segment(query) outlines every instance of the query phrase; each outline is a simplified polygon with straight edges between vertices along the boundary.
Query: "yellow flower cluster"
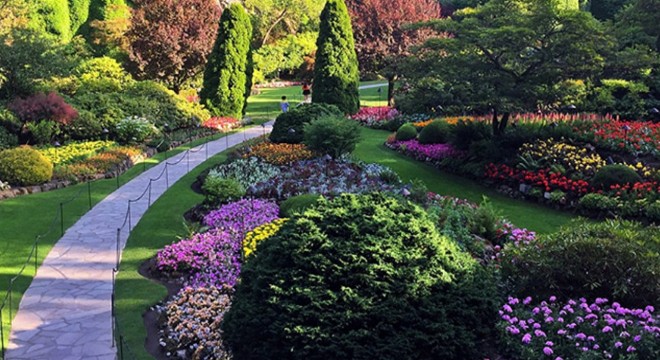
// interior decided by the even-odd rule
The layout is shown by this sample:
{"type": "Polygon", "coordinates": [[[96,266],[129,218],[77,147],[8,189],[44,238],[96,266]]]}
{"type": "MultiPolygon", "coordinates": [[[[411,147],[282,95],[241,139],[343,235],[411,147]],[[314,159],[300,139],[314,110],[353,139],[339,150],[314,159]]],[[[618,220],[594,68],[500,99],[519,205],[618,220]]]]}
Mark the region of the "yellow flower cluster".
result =
{"type": "Polygon", "coordinates": [[[640,162],[635,163],[637,164],[633,164],[635,165],[626,163],[623,164],[635,171],[641,176],[644,178],[649,179],[655,179],[660,177],[660,169],[656,169],[652,167],[646,166],[640,162]]]}
{"type": "Polygon", "coordinates": [[[419,122],[415,122],[411,124],[417,128],[423,128],[427,126],[435,120],[433,119],[428,119],[430,120],[419,122]]]}
{"type": "Polygon", "coordinates": [[[546,140],[539,140],[532,144],[525,144],[519,149],[519,153],[523,156],[527,156],[533,159],[544,163],[549,167],[555,164],[563,166],[566,170],[586,174],[593,174],[599,169],[605,165],[605,161],[597,153],[592,152],[585,148],[580,148],[563,142],[559,142],[552,139],[546,140]]]}
{"type": "Polygon", "coordinates": [[[268,163],[275,165],[284,165],[301,160],[313,159],[314,155],[304,144],[292,144],[263,142],[252,147],[250,152],[243,155],[244,158],[257,157],[268,163]]]}
{"type": "Polygon", "coordinates": [[[262,225],[247,233],[243,242],[244,254],[246,258],[255,251],[258,243],[276,234],[279,230],[288,220],[286,217],[282,219],[278,219],[266,224],[262,225]]]}

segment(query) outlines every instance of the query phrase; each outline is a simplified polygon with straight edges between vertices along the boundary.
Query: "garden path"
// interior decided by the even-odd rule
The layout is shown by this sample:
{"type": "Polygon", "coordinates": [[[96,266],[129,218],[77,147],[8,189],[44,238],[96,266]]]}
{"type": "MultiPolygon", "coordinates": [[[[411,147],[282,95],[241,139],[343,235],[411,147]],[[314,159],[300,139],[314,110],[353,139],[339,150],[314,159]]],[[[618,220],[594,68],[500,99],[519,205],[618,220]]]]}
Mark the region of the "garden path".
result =
{"type": "MultiPolygon", "coordinates": [[[[117,230],[124,222],[128,200],[140,197],[148,186],[150,179],[158,177],[163,171],[166,162],[162,162],[124,185],[107,197],[77,221],[56,244],[44,260],[30,286],[24,295],[13,323],[6,355],[6,359],[49,359],[66,360],[89,359],[115,359],[117,351],[113,346],[111,303],[113,269],[116,264],[116,248],[117,230]]],[[[248,139],[264,134],[272,129],[272,121],[263,127],[257,126],[208,143],[208,157],[221,152],[248,139]]],[[[189,167],[186,160],[168,168],[167,172],[170,185],[175,182],[189,171],[206,160],[206,150],[189,153],[189,167]]],[[[146,197],[131,206],[132,227],[136,225],[149,206],[146,197]]],[[[166,182],[162,179],[153,183],[151,194],[152,203],[167,190],[166,182]]],[[[122,250],[129,235],[128,231],[121,231],[120,244],[122,250]]],[[[176,155],[171,162],[177,161],[182,155],[176,155]]]]}

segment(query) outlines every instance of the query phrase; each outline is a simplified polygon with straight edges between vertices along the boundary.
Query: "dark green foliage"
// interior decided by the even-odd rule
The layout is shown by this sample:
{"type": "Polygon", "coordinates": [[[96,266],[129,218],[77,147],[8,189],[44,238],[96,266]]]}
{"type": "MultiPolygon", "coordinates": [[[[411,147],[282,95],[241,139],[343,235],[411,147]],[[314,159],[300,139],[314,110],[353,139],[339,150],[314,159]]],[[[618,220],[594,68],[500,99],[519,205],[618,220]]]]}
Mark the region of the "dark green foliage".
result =
{"type": "Polygon", "coordinates": [[[77,34],[81,26],[87,22],[89,14],[90,7],[92,0],[68,0],[69,4],[69,8],[71,27],[71,31],[72,35],[77,34]]]}
{"type": "Polygon", "coordinates": [[[50,180],[53,173],[53,164],[36,150],[27,146],[23,146],[7,150],[0,151],[0,179],[14,185],[25,186],[41,184],[50,180]]]}
{"type": "Polygon", "coordinates": [[[358,91],[359,81],[359,75],[358,64],[350,16],[343,0],[328,0],[321,14],[321,19],[319,35],[317,43],[316,61],[314,71],[314,84],[312,96],[312,101],[337,105],[344,113],[353,114],[359,110],[359,95],[358,91]]]}
{"type": "Polygon", "coordinates": [[[280,217],[285,218],[289,218],[295,215],[295,214],[303,212],[315,204],[321,196],[316,194],[304,194],[301,195],[290,197],[286,200],[280,204],[280,217]]]}
{"type": "Polygon", "coordinates": [[[450,135],[451,127],[447,122],[440,120],[436,120],[431,123],[422,129],[419,135],[419,142],[422,144],[428,144],[447,143],[450,135]]]}
{"type": "Polygon", "coordinates": [[[513,295],[526,296],[531,294],[537,298],[547,298],[552,295],[567,298],[575,298],[584,297],[590,299],[602,297],[619,302],[627,306],[643,306],[660,303],[660,229],[655,227],[643,227],[639,224],[623,221],[608,221],[601,223],[578,223],[570,225],[557,233],[540,238],[537,243],[519,247],[506,247],[504,259],[515,259],[515,261],[503,261],[501,271],[513,295]]]}
{"type": "Polygon", "coordinates": [[[483,122],[464,121],[460,120],[452,129],[451,142],[457,149],[464,150],[468,150],[473,143],[478,141],[490,139],[492,136],[492,130],[487,124],[483,122]]]}
{"type": "Polygon", "coordinates": [[[313,121],[304,125],[304,144],[311,150],[321,154],[329,154],[334,160],[344,155],[349,154],[354,150],[361,137],[361,130],[360,125],[355,121],[349,120],[343,117],[324,117],[313,121]]]}
{"type": "Polygon", "coordinates": [[[199,97],[214,116],[227,116],[241,119],[249,91],[248,86],[252,84],[248,74],[252,72],[251,47],[252,25],[249,17],[244,8],[239,3],[233,3],[224,10],[221,17],[216,41],[205,69],[203,87],[199,97]]]}
{"type": "Polygon", "coordinates": [[[417,137],[417,131],[413,124],[407,123],[405,124],[404,124],[397,130],[396,135],[396,140],[399,141],[406,141],[414,139],[417,137]]]}
{"type": "Polygon", "coordinates": [[[41,0],[30,6],[30,12],[29,16],[30,20],[29,24],[31,28],[40,32],[53,35],[62,40],[67,41],[71,39],[71,22],[69,12],[69,5],[68,0],[41,0]]]}
{"type": "Polygon", "coordinates": [[[614,18],[614,15],[630,0],[590,0],[590,11],[594,17],[600,20],[609,20],[614,18]]]}
{"type": "Polygon", "coordinates": [[[0,125],[0,150],[2,150],[14,147],[19,144],[18,143],[18,138],[15,134],[11,133],[4,127],[0,125]]]}
{"type": "Polygon", "coordinates": [[[211,205],[217,205],[231,201],[240,199],[245,193],[245,189],[237,180],[229,178],[213,177],[207,177],[203,184],[202,189],[206,196],[206,202],[211,205]]]}
{"type": "Polygon", "coordinates": [[[620,184],[633,183],[641,181],[641,177],[633,170],[626,165],[618,164],[603,166],[595,175],[592,180],[592,185],[595,187],[601,188],[609,190],[612,185],[620,184]]]}
{"type": "Polygon", "coordinates": [[[478,342],[484,340],[492,329],[495,295],[492,277],[471,258],[447,238],[439,236],[425,212],[416,205],[375,193],[366,195],[343,195],[331,201],[321,198],[316,205],[287,222],[276,235],[260,244],[258,254],[242,267],[242,279],[237,288],[232,307],[225,317],[222,325],[225,339],[238,359],[385,359],[469,359],[480,358],[478,342]]]}
{"type": "Polygon", "coordinates": [[[596,193],[590,193],[580,198],[579,203],[579,207],[590,212],[594,212],[599,213],[610,211],[615,211],[617,208],[617,200],[608,196],[596,193]]]}
{"type": "Polygon", "coordinates": [[[271,141],[277,143],[301,143],[304,138],[304,125],[319,118],[331,116],[343,116],[342,112],[334,105],[314,103],[312,104],[304,104],[278,116],[273,127],[270,137],[271,141]],[[296,133],[290,133],[289,129],[294,129],[296,133]]]}

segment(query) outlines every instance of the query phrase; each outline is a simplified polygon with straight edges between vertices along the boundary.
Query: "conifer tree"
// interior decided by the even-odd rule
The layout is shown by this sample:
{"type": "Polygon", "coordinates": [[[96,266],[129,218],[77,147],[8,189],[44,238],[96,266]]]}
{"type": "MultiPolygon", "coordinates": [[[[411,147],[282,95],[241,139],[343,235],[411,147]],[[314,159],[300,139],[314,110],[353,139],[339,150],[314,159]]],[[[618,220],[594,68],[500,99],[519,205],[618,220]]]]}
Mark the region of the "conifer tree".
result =
{"type": "Polygon", "coordinates": [[[317,41],[317,49],[312,97],[312,101],[333,104],[337,106],[346,113],[353,114],[359,110],[359,95],[358,91],[359,81],[358,63],[350,17],[344,0],[328,0],[321,15],[320,31],[317,41]]]}
{"type": "Polygon", "coordinates": [[[244,110],[251,81],[251,45],[252,27],[250,19],[243,6],[237,3],[233,3],[225,9],[221,17],[216,41],[205,69],[203,87],[199,97],[214,116],[228,116],[241,119],[244,110]]]}

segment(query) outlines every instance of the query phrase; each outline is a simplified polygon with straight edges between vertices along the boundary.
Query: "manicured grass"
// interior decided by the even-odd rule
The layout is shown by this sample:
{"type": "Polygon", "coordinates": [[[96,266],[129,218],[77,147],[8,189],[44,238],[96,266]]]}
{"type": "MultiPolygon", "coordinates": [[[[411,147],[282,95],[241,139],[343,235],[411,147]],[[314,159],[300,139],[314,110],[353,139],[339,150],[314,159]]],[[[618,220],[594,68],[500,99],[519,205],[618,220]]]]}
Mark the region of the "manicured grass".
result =
{"type": "MultiPolygon", "coordinates": [[[[60,203],[66,203],[63,207],[63,223],[65,231],[89,210],[88,184],[84,183],[58,190],[24,196],[0,201],[0,262],[0,301],[3,300],[12,278],[16,276],[27,259],[37,236],[41,235],[36,259],[38,267],[57,241],[61,236],[61,219],[59,213],[60,203]]],[[[23,295],[30,284],[35,273],[35,264],[33,258],[22,274],[16,280],[12,289],[11,319],[8,303],[2,314],[4,337],[6,345],[9,336],[11,323],[23,295]]],[[[119,186],[131,180],[147,169],[170,157],[207,141],[219,138],[225,135],[218,134],[163,153],[158,154],[135,166],[119,177],[119,186]]],[[[117,178],[94,181],[91,185],[91,197],[92,207],[118,188],[117,178]]]]}
{"type": "MultiPolygon", "coordinates": [[[[260,95],[251,96],[248,100],[248,107],[246,116],[256,119],[273,119],[281,112],[279,104],[282,96],[286,96],[291,108],[303,100],[301,86],[290,86],[292,87],[272,88],[260,89],[260,95]]],[[[366,85],[383,84],[380,95],[377,88],[373,88],[360,90],[361,100],[361,106],[382,106],[386,105],[387,88],[387,83],[380,81],[372,81],[368,82],[362,82],[361,85],[366,85]]]]}
{"type": "Polygon", "coordinates": [[[468,179],[453,175],[399,154],[387,148],[383,144],[390,132],[363,128],[363,138],[354,153],[355,157],[363,161],[382,164],[391,168],[399,174],[404,181],[418,179],[424,182],[429,190],[444,195],[448,195],[465,199],[475,202],[481,202],[483,196],[487,196],[502,215],[518,226],[527,228],[542,233],[554,232],[560,227],[575,217],[571,214],[554,210],[540,205],[520,200],[511,199],[468,179]]]}
{"type": "Polygon", "coordinates": [[[167,294],[166,289],[161,285],[142,277],[138,272],[140,265],[154,256],[158,250],[182,237],[187,236],[183,213],[203,200],[203,196],[193,191],[191,185],[202,171],[213,164],[226,160],[225,152],[214,156],[194,169],[178,181],[151,206],[131,233],[126,246],[123,252],[121,265],[116,282],[116,307],[120,333],[125,340],[132,353],[139,359],[151,359],[144,347],[144,340],[147,334],[143,324],[142,315],[146,309],[164,299],[167,294]]]}

